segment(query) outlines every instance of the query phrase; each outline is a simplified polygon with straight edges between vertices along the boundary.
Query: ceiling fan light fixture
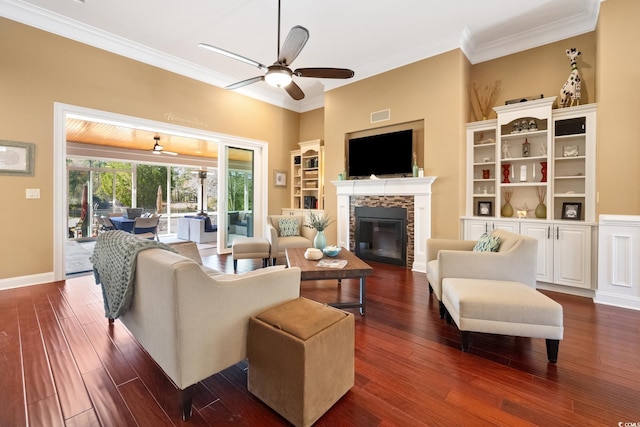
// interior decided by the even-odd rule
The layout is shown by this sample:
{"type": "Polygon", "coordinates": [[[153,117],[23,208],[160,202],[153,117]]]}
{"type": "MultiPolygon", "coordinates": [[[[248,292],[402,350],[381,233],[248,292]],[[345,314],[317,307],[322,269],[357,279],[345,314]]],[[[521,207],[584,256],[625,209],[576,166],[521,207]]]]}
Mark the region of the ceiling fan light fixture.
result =
{"type": "Polygon", "coordinates": [[[267,83],[272,86],[280,88],[288,86],[292,81],[292,77],[291,72],[288,68],[284,67],[276,66],[272,66],[266,74],[264,78],[267,83]]]}

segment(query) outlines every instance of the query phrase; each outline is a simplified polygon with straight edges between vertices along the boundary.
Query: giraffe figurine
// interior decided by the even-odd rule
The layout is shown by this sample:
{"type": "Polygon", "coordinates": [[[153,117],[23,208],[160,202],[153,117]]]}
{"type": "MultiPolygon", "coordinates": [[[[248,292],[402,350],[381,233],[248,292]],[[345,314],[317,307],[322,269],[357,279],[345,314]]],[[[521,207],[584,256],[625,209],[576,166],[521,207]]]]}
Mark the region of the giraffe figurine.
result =
{"type": "Polygon", "coordinates": [[[577,106],[579,105],[581,86],[581,80],[578,71],[576,57],[582,54],[576,48],[566,49],[566,54],[570,61],[571,67],[571,73],[569,77],[562,87],[560,93],[560,107],[568,107],[573,106],[575,100],[577,106]]]}

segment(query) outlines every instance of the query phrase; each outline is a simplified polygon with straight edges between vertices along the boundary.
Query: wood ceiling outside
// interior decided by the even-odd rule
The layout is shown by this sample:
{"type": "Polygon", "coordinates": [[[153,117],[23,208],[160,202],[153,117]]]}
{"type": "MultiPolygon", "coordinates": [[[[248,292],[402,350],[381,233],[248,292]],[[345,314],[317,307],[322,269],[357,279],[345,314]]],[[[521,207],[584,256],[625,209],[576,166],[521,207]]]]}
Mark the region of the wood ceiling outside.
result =
{"type": "Polygon", "coordinates": [[[151,151],[155,143],[154,136],[160,136],[159,144],[163,146],[165,150],[188,156],[209,158],[218,158],[218,146],[216,142],[167,134],[162,134],[155,132],[97,122],[92,122],[68,117],[66,125],[67,142],[81,143],[121,148],[134,150],[151,151]]]}

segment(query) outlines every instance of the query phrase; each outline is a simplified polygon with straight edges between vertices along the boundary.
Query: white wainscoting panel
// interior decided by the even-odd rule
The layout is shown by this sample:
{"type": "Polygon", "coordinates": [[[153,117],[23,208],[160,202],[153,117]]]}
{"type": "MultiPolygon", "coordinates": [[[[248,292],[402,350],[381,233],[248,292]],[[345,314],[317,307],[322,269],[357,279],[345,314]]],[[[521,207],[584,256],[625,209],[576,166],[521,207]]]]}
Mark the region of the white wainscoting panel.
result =
{"type": "Polygon", "coordinates": [[[599,303],[640,310],[640,264],[639,260],[640,252],[640,216],[610,215],[601,215],[599,224],[598,273],[598,284],[594,301],[599,303]]]}

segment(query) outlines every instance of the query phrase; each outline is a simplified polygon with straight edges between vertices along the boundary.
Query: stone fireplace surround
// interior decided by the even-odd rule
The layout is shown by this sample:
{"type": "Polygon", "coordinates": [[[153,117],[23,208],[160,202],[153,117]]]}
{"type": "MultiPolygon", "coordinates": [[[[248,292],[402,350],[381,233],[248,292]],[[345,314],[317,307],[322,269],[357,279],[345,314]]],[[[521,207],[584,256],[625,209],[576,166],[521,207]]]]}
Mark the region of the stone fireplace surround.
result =
{"type": "Polygon", "coordinates": [[[408,207],[405,198],[395,196],[408,196],[412,197],[413,212],[408,212],[407,218],[408,240],[407,255],[408,263],[414,271],[426,272],[426,241],[431,235],[431,186],[436,179],[433,175],[428,177],[375,179],[339,181],[332,181],[337,190],[337,239],[338,245],[354,251],[352,246],[353,238],[353,207],[358,206],[397,206],[408,207]]]}

